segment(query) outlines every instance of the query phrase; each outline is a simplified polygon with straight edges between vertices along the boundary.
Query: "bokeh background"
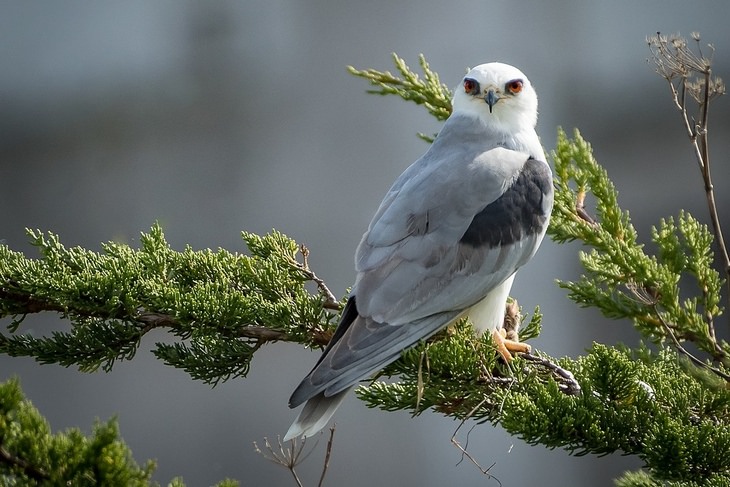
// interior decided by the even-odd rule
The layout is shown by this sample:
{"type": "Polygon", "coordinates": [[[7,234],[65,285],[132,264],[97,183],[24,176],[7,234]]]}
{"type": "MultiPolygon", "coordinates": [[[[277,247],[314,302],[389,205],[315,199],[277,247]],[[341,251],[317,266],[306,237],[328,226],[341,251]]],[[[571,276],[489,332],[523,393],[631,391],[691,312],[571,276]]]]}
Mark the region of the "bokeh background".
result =
{"type": "MultiPolygon", "coordinates": [[[[281,230],[311,248],[311,265],[340,297],[353,280],[353,250],[391,181],[427,148],[415,132],[435,133],[439,127],[421,108],[396,100],[365,95],[366,83],[347,74],[345,65],[392,69],[390,53],[396,51],[415,67],[420,52],[452,87],[469,66],[495,60],[517,65],[528,75],[540,94],[539,132],[548,151],[554,147],[557,127],[580,128],[609,172],[645,241],[652,224],[684,207],[705,218],[703,187],[666,84],[653,71],[644,37],[656,32],[701,32],[705,41],[716,44],[715,69],[719,75],[730,73],[730,4],[723,0],[695,2],[633,1],[350,1],[255,0],[210,2],[129,0],[124,2],[57,1],[4,1],[0,7],[0,239],[13,248],[32,252],[24,233],[25,226],[58,232],[65,243],[99,249],[99,242],[115,240],[137,245],[139,233],[160,220],[173,247],[244,249],[239,231],[281,230]]],[[[112,373],[84,374],[57,366],[40,366],[27,359],[0,357],[0,380],[19,375],[26,393],[57,430],[78,425],[88,432],[95,420],[119,416],[122,434],[139,462],[157,458],[156,480],[164,484],[179,474],[192,486],[210,485],[228,476],[247,485],[295,485],[288,473],[255,454],[252,443],[284,433],[295,414],[285,406],[290,393],[318,355],[289,344],[274,344],[256,353],[250,377],[211,388],[155,360],[147,350],[161,335],[149,336],[135,360],[116,365],[112,373]]],[[[326,486],[499,485],[461,457],[449,440],[459,424],[428,412],[419,417],[368,410],[353,395],[338,411],[334,451],[326,486]]],[[[594,311],[577,309],[553,281],[578,277],[577,245],[559,246],[549,241],[516,280],[513,293],[528,310],[539,304],[545,314],[543,334],[533,345],[554,356],[577,356],[595,341],[635,344],[638,338],[628,323],[607,322],[594,311]]],[[[639,468],[639,460],[620,456],[575,458],[562,451],[530,446],[491,426],[478,426],[469,437],[469,452],[506,486],[608,486],[623,470],[639,468]]],[[[730,100],[721,99],[712,107],[711,134],[719,205],[729,227],[730,100]]],[[[317,485],[325,441],[299,470],[305,485],[317,485]]],[[[39,334],[66,326],[55,316],[28,318],[29,331],[39,334]]],[[[464,443],[469,425],[458,436],[464,443]]]]}

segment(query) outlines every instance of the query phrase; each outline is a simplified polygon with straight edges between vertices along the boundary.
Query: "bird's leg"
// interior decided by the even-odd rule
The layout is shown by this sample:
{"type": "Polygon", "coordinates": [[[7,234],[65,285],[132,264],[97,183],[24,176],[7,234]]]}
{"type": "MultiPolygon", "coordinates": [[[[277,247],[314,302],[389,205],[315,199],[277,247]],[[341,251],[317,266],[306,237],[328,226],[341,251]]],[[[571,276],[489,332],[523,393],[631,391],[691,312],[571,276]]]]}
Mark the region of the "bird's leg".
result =
{"type": "Polygon", "coordinates": [[[519,306],[516,300],[512,299],[507,304],[506,308],[503,328],[494,331],[492,336],[498,351],[507,363],[511,362],[513,353],[528,353],[532,350],[529,345],[519,342],[518,334],[520,321],[519,306]]]}
{"type": "Polygon", "coordinates": [[[493,331],[492,337],[498,351],[505,361],[508,363],[513,359],[512,354],[515,353],[529,353],[531,349],[530,345],[511,339],[505,338],[507,332],[503,329],[493,331]]]}

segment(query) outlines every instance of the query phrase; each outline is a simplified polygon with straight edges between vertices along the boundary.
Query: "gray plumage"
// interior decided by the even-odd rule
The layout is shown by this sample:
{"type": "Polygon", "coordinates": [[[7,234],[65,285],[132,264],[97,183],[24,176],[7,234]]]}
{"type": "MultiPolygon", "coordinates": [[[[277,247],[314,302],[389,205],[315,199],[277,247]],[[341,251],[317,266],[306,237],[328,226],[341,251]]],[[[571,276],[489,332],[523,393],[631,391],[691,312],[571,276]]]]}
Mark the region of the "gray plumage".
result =
{"type": "Polygon", "coordinates": [[[537,97],[525,75],[515,68],[498,62],[474,67],[463,80],[464,88],[455,90],[454,111],[427,152],[401,174],[387,193],[357,248],[355,259],[357,278],[335,335],[314,368],[293,392],[289,404],[291,408],[308,402],[284,439],[313,435],[327,423],[347,391],[359,381],[398,358],[401,351],[430,336],[462,316],[468,315],[480,331],[500,329],[506,300],[515,272],[535,254],[547,228],[553,198],[551,173],[536,134],[537,97]]]}

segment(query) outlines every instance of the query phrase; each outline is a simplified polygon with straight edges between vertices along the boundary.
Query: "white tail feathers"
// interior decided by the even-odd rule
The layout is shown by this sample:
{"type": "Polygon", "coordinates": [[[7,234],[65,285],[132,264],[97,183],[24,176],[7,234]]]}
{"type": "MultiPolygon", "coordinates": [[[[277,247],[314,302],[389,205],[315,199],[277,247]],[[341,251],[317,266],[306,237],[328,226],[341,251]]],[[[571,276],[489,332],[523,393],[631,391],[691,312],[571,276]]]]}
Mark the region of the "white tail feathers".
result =
{"type": "Polygon", "coordinates": [[[310,399],[305,403],[304,407],[285,435],[284,441],[288,441],[295,438],[312,436],[321,430],[329,421],[350,389],[350,387],[332,396],[326,397],[324,393],[320,393],[310,399]]]}

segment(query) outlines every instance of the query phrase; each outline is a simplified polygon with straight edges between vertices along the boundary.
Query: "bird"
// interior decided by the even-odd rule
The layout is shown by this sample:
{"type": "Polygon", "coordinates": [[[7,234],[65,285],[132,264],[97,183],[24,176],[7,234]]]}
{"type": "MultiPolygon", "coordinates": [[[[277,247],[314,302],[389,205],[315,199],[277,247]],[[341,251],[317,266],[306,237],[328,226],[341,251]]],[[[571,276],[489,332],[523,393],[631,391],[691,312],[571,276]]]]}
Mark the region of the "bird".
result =
{"type": "Polygon", "coordinates": [[[355,258],[356,279],[333,336],[313,369],[292,392],[288,406],[294,408],[306,403],[283,439],[313,436],[327,424],[348,392],[360,381],[399,358],[402,351],[426,339],[463,317],[469,318],[478,334],[491,332],[502,356],[509,361],[512,353],[529,351],[529,345],[505,339],[502,329],[506,303],[517,270],[533,257],[545,235],[553,203],[552,173],[536,132],[538,97],[528,78],[517,68],[497,61],[470,68],[454,91],[451,113],[428,150],[397,178],[385,196],[357,247],[355,258]]]}

